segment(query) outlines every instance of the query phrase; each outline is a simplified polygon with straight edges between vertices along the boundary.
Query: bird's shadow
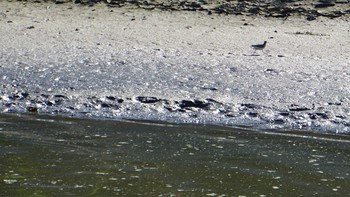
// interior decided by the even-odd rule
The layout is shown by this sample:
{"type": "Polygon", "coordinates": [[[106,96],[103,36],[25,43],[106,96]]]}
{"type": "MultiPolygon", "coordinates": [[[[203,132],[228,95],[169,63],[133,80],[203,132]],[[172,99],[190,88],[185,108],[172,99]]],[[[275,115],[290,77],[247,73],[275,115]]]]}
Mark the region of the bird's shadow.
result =
{"type": "Polygon", "coordinates": [[[243,56],[260,56],[262,55],[256,54],[243,54],[243,56]]]}

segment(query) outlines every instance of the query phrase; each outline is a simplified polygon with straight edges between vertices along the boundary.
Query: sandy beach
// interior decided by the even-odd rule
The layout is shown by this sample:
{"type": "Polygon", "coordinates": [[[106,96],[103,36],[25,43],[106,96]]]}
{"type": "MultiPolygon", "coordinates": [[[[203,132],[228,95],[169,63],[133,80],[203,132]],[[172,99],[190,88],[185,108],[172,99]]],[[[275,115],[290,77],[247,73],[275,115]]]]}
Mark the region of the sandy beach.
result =
{"type": "Polygon", "coordinates": [[[1,1],[0,8],[0,108],[3,113],[12,112],[28,112],[69,116],[103,118],[126,118],[183,122],[240,125],[262,128],[298,128],[340,132],[349,132],[350,120],[350,20],[349,15],[333,18],[319,16],[316,20],[308,21],[301,15],[294,15],[287,18],[277,18],[260,16],[209,14],[204,12],[167,11],[109,7],[104,4],[97,4],[91,7],[73,4],[7,2],[1,1]],[[262,43],[267,40],[267,45],[264,51],[251,49],[251,45],[262,43]]]}

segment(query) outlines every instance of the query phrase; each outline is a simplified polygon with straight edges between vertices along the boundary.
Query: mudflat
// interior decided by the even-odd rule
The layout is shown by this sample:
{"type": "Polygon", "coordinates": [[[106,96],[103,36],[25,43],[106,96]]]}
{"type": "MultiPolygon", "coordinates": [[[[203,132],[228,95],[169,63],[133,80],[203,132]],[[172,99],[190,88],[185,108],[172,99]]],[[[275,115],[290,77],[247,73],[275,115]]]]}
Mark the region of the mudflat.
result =
{"type": "Polygon", "coordinates": [[[314,20],[308,20],[305,15],[294,14],[284,18],[255,15],[209,14],[205,12],[176,11],[157,9],[148,10],[132,7],[115,7],[97,3],[91,7],[68,3],[63,4],[10,2],[2,1],[0,5],[0,109],[4,112],[27,112],[56,114],[83,117],[110,118],[127,118],[254,126],[258,128],[305,128],[341,132],[348,132],[350,124],[350,74],[349,66],[350,42],[350,18],[346,14],[335,18],[331,17],[319,16],[314,20]],[[254,50],[251,45],[261,44],[267,40],[265,50],[254,50]]]}

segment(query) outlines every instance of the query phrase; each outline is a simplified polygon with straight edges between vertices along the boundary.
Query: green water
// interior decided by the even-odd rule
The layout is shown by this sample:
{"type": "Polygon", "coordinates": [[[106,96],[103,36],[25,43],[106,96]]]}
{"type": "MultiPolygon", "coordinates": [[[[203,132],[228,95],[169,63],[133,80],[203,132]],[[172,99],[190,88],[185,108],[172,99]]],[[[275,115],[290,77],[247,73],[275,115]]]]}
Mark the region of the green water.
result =
{"type": "Polygon", "coordinates": [[[0,196],[126,196],[296,196],[350,196],[350,135],[324,134],[301,131],[256,131],[247,129],[205,125],[183,125],[167,123],[151,122],[91,120],[29,115],[4,114],[0,116],[0,196]]]}

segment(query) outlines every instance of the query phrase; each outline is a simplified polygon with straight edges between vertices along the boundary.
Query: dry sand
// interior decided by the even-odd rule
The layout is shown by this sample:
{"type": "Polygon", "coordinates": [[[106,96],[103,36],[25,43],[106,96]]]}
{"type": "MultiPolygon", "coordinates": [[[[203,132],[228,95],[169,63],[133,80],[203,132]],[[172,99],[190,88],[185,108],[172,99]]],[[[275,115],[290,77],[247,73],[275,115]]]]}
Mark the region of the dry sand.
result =
{"type": "Polygon", "coordinates": [[[321,18],[309,22],[300,16],[291,16],[287,20],[254,16],[209,15],[199,12],[179,12],[118,8],[110,8],[100,4],[90,7],[68,4],[59,5],[51,4],[31,4],[0,2],[0,107],[3,112],[21,112],[28,111],[44,113],[58,113],[64,115],[120,118],[134,118],[241,125],[251,125],[261,128],[308,128],[341,132],[348,132],[350,124],[350,18],[345,16],[335,19],[321,18]],[[249,46],[262,43],[265,39],[268,43],[264,51],[255,51],[249,46]]]}

